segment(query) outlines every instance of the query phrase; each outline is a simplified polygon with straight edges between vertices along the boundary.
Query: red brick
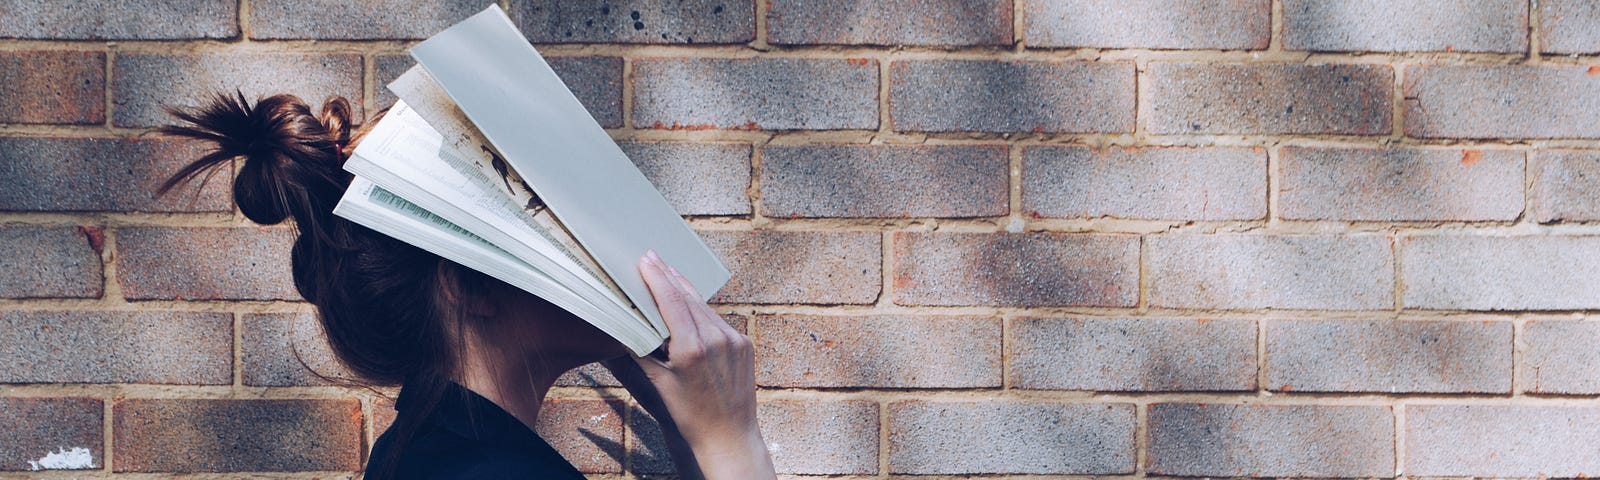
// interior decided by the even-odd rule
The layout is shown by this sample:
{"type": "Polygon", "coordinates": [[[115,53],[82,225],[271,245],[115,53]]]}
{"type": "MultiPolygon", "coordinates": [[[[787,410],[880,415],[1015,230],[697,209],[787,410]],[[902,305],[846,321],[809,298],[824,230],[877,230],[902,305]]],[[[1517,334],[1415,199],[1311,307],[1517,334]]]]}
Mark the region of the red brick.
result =
{"type": "Polygon", "coordinates": [[[1331,149],[1290,147],[1280,153],[1280,216],[1287,219],[1366,221],[1514,221],[1523,211],[1524,154],[1515,151],[1451,148],[1331,149]]]}
{"type": "Polygon", "coordinates": [[[1536,3],[1540,27],[1537,33],[1543,54],[1591,54],[1600,52],[1600,28],[1596,28],[1600,21],[1600,4],[1587,0],[1541,0],[1536,3]]]}
{"type": "MultiPolygon", "coordinates": [[[[99,124],[105,122],[105,54],[100,52],[46,51],[13,51],[0,53],[0,123],[85,124],[99,124]]],[[[0,19],[13,18],[2,13],[4,9],[15,6],[0,2],[0,19]]],[[[0,20],[1,29],[13,20],[0,20]]]]}
{"type": "Polygon", "coordinates": [[[985,402],[895,402],[888,406],[889,437],[888,466],[892,474],[1124,474],[1133,472],[1135,460],[1135,406],[1131,404],[1067,404],[1035,402],[989,401],[985,402]]]}
{"type": "Polygon", "coordinates": [[[1412,476],[1502,477],[1528,477],[1581,478],[1600,470],[1600,431],[1600,408],[1546,407],[1487,405],[1413,405],[1406,408],[1406,455],[1405,474],[1412,476]]]}
{"type": "Polygon", "coordinates": [[[823,475],[878,474],[879,406],[874,401],[772,401],[759,404],[758,420],[777,472],[781,474],[823,475]]]}
{"type": "Polygon", "coordinates": [[[700,231],[701,236],[714,253],[718,255],[733,274],[732,278],[710,301],[717,303],[747,303],[770,304],[793,303],[826,304],[866,304],[875,302],[881,290],[882,236],[874,232],[700,231]]]}
{"type": "Polygon", "coordinates": [[[646,58],[633,61],[632,77],[634,84],[633,121],[636,128],[671,129],[818,130],[873,129],[878,127],[878,68],[876,60],[854,59],[816,59],[769,57],[765,58],[646,58]]]}
{"type": "Polygon", "coordinates": [[[1456,310],[1582,310],[1600,308],[1600,290],[1591,287],[1600,283],[1600,237],[1531,236],[1492,237],[1449,235],[1405,237],[1400,243],[1401,278],[1405,286],[1403,303],[1408,308],[1456,310]]]}
{"type": "Polygon", "coordinates": [[[1029,47],[1181,49],[1263,50],[1268,46],[1271,27],[1271,3],[1264,0],[1031,0],[1025,3],[1025,37],[1029,47]]]}
{"type": "Polygon", "coordinates": [[[1404,52],[1411,51],[1441,51],[1515,53],[1528,51],[1529,2],[1518,0],[1429,0],[1402,2],[1379,0],[1345,0],[1334,2],[1311,0],[1285,0],[1283,5],[1284,23],[1284,47],[1291,50],[1404,52]]]}
{"type": "Polygon", "coordinates": [[[155,192],[162,183],[183,166],[205,154],[204,144],[165,138],[71,138],[49,137],[0,137],[0,210],[16,211],[217,212],[232,211],[229,193],[232,177],[230,169],[216,171],[202,189],[198,181],[158,198],[155,192]]]}
{"type": "Polygon", "coordinates": [[[1483,321],[1310,320],[1267,321],[1266,328],[1266,389],[1281,391],[1413,393],[1510,393],[1512,370],[1512,326],[1509,322],[1483,321]]]}
{"type": "Polygon", "coordinates": [[[1013,320],[1007,345],[1008,372],[1011,388],[1104,391],[1242,391],[1256,389],[1257,366],[1255,321],[1245,320],[1173,319],[1025,318],[1013,320]]]}
{"type": "Polygon", "coordinates": [[[118,53],[114,63],[111,91],[114,106],[113,123],[120,127],[149,127],[172,123],[173,119],[164,112],[163,106],[195,107],[216,93],[232,93],[238,88],[250,99],[282,93],[296,94],[315,108],[329,95],[345,96],[356,108],[355,116],[361,117],[363,61],[359,54],[228,53],[200,54],[118,53]]]}
{"type": "Polygon", "coordinates": [[[1479,65],[1471,66],[1411,65],[1406,68],[1404,86],[1406,135],[1428,138],[1600,138],[1600,79],[1585,66],[1479,65]]]}
{"type": "Polygon", "coordinates": [[[937,388],[987,388],[1001,386],[1001,323],[994,318],[918,317],[883,316],[865,317],[837,317],[797,315],[762,316],[755,321],[757,383],[763,386],[790,388],[800,387],[937,388]]]}
{"type": "Polygon", "coordinates": [[[747,143],[721,142],[694,143],[688,142],[631,142],[618,142],[624,152],[677,210],[681,215],[748,215],[752,209],[747,191],[751,184],[751,168],[752,146],[747,143]]]}
{"type": "Polygon", "coordinates": [[[762,149],[762,215],[774,217],[970,217],[1002,216],[1008,213],[1009,196],[1007,147],[1002,145],[770,145],[762,149]]]}
{"type": "Polygon", "coordinates": [[[391,0],[354,2],[335,0],[253,0],[250,4],[250,38],[257,39],[368,40],[373,39],[422,39],[439,32],[481,10],[484,6],[477,3],[445,0],[413,1],[391,0]]]}
{"type": "Polygon", "coordinates": [[[767,6],[768,43],[780,45],[822,44],[871,45],[965,46],[972,45],[1010,45],[1013,32],[1011,2],[1002,0],[895,0],[881,1],[835,0],[812,1],[798,0],[773,0],[767,6]]]}
{"type": "Polygon", "coordinates": [[[338,384],[346,380],[355,380],[355,376],[339,362],[332,350],[314,313],[297,313],[241,314],[241,367],[242,383],[251,386],[285,386],[338,384]],[[325,380],[318,375],[329,378],[325,380]]]}
{"type": "Polygon", "coordinates": [[[297,233],[287,228],[130,227],[118,230],[118,274],[123,296],[131,300],[300,300],[292,281],[289,251],[297,233]]]}
{"type": "Polygon", "coordinates": [[[1390,477],[1395,474],[1394,417],[1388,406],[1255,405],[1158,403],[1149,406],[1146,472],[1156,475],[1211,477],[1390,477]]]}
{"type": "Polygon", "coordinates": [[[0,298],[47,298],[54,297],[99,298],[103,291],[103,276],[101,251],[104,237],[100,227],[54,227],[17,225],[0,227],[0,258],[0,298]]]}
{"type": "Polygon", "coordinates": [[[753,1],[701,0],[615,0],[606,2],[583,1],[543,2],[513,2],[509,13],[521,31],[534,43],[732,44],[749,42],[755,38],[755,6],[753,1]]]}
{"type": "Polygon", "coordinates": [[[1149,65],[1142,81],[1147,81],[1148,129],[1157,134],[1301,134],[1386,135],[1391,132],[1393,70],[1386,65],[1213,64],[1156,62],[1149,65]]]}
{"type": "Polygon", "coordinates": [[[0,372],[0,383],[137,383],[223,385],[232,383],[233,316],[225,313],[126,311],[49,311],[28,310],[0,312],[0,372]]]}
{"type": "Polygon", "coordinates": [[[27,471],[51,469],[96,469],[104,466],[103,436],[104,407],[100,399],[61,397],[7,397],[0,399],[0,426],[4,427],[0,437],[0,471],[27,471]],[[87,466],[81,462],[86,450],[90,458],[87,466]]]}
{"type": "Polygon", "coordinates": [[[913,60],[894,62],[890,67],[890,111],[894,130],[913,132],[948,132],[1116,133],[1133,131],[1135,110],[1134,67],[1133,63],[1041,62],[974,60],[913,60]]]}
{"type": "Polygon", "coordinates": [[[1023,208],[1029,216],[1063,218],[1118,218],[1210,221],[1221,220],[1252,220],[1264,218],[1267,212],[1267,171],[1265,150],[1240,148],[1145,148],[1113,147],[1101,149],[1078,146],[1038,146],[1025,148],[1023,155],[1022,190],[1023,208]]]}
{"type": "Polygon", "coordinates": [[[578,399],[571,398],[547,398],[541,408],[536,428],[537,433],[555,448],[565,458],[583,473],[621,473],[624,448],[623,441],[623,430],[625,405],[619,400],[578,399]]]}
{"type": "Polygon", "coordinates": [[[359,401],[352,399],[315,400],[311,399],[269,400],[126,399],[113,404],[113,446],[114,468],[116,472],[247,472],[354,471],[360,467],[362,414],[359,401]]]}
{"type": "Polygon", "coordinates": [[[1387,310],[1393,307],[1394,259],[1388,238],[1374,236],[1328,237],[1318,236],[1210,235],[1155,235],[1147,238],[1147,273],[1150,277],[1149,302],[1151,306],[1202,309],[1290,309],[1387,310]]]}
{"type": "Polygon", "coordinates": [[[1600,342],[1600,322],[1567,320],[1538,320],[1525,323],[1522,342],[1528,346],[1519,365],[1522,390],[1532,393],[1555,394],[1600,394],[1600,351],[1595,348],[1600,342]]]}
{"type": "Polygon", "coordinates": [[[1600,188],[1600,151],[1564,150],[1539,151],[1532,154],[1538,167],[1533,182],[1530,194],[1533,198],[1534,219],[1541,223],[1595,221],[1600,221],[1600,195],[1594,195],[1600,188]]]}
{"type": "Polygon", "coordinates": [[[133,2],[122,0],[79,0],[67,3],[26,0],[0,0],[0,38],[76,40],[165,40],[188,39],[230,39],[239,37],[238,2],[233,0],[193,0],[183,1],[133,2]]]}
{"type": "Polygon", "coordinates": [[[894,236],[895,274],[895,303],[905,305],[1072,306],[1135,306],[1138,295],[1139,269],[1138,264],[1139,246],[1138,237],[1127,235],[922,233],[900,232],[894,236]]]}

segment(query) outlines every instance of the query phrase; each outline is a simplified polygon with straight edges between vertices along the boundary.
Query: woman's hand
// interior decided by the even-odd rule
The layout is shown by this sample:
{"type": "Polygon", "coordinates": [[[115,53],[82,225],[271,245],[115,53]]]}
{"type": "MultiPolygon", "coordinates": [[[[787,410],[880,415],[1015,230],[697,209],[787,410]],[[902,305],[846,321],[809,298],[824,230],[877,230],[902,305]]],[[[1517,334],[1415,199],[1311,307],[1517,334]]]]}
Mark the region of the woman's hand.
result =
{"type": "Polygon", "coordinates": [[[671,334],[665,346],[668,358],[664,361],[652,356],[634,359],[659,393],[673,423],[691,450],[699,469],[707,480],[736,479],[768,479],[776,476],[756,419],[756,413],[753,347],[748,337],[737,332],[705,304],[693,285],[650,251],[640,261],[641,273],[671,334]]]}

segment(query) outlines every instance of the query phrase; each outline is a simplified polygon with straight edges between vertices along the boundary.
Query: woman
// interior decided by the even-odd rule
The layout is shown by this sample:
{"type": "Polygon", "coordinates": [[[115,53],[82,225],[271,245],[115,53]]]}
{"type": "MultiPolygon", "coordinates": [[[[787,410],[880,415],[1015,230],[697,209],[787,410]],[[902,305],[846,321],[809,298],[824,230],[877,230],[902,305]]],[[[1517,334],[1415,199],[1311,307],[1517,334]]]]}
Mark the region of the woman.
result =
{"type": "Polygon", "coordinates": [[[703,303],[692,285],[652,252],[640,259],[639,268],[672,334],[663,355],[633,359],[622,345],[580,319],[528,293],[331,214],[352,177],[340,168],[365,131],[351,132],[350,106],[344,98],[329,98],[319,115],[294,95],[275,95],[252,105],[240,94],[218,97],[198,109],[171,111],[183,123],[161,129],[164,133],[212,142],[216,149],[183,168],[163,185],[161,193],[243,157],[232,190],[241,213],[258,224],[273,225],[292,217],[299,231],[291,256],[294,283],[301,295],[315,307],[334,354],[366,385],[401,385],[395,422],[373,445],[366,478],[583,478],[578,472],[533,432],[545,394],[564,371],[601,360],[662,425],[682,477],[714,479],[773,478],[773,467],[755,420],[753,352],[749,339],[733,330],[703,303]]]}

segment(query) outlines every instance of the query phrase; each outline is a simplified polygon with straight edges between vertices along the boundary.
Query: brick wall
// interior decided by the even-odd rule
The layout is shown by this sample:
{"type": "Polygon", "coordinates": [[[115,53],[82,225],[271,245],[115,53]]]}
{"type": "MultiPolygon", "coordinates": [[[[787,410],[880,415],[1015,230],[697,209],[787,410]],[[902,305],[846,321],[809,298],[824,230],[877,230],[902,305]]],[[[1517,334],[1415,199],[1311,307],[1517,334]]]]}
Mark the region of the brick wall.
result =
{"type": "MultiPolygon", "coordinates": [[[[634,0],[541,2],[506,0],[503,5],[583,101],[737,274],[716,297],[717,309],[756,339],[762,421],[780,472],[799,476],[1041,476],[1582,477],[1600,470],[1600,176],[1600,7],[1586,0],[634,0]]],[[[165,104],[189,104],[211,89],[347,96],[369,113],[394,101],[382,85],[409,65],[404,48],[483,7],[484,1],[212,0],[0,0],[0,470],[23,478],[45,458],[87,458],[96,478],[144,472],[286,472],[286,478],[352,477],[362,467],[367,446],[394,416],[381,394],[330,384],[303,370],[295,355],[327,374],[340,372],[287,278],[288,229],[253,227],[230,204],[223,172],[206,187],[156,199],[152,188],[198,149],[151,133],[165,104]]],[[[539,426],[571,461],[598,479],[670,472],[657,428],[600,369],[585,367],[562,379],[539,426]]]]}

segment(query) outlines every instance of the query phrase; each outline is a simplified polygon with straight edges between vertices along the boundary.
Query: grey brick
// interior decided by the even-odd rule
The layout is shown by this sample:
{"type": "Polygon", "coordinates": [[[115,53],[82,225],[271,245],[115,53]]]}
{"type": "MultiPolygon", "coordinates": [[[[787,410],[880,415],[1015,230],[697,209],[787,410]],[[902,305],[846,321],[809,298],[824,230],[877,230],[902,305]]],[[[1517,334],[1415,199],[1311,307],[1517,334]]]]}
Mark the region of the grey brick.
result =
{"type": "Polygon", "coordinates": [[[1376,149],[1333,149],[1292,147],[1283,149],[1280,156],[1280,215],[1287,219],[1368,221],[1513,221],[1523,212],[1524,153],[1504,150],[1408,148],[1376,149]]]}
{"type": "Polygon", "coordinates": [[[1155,62],[1147,67],[1148,128],[1156,134],[1306,134],[1387,135],[1391,132],[1393,70],[1385,65],[1212,64],[1155,62]]]}
{"type": "Polygon", "coordinates": [[[1248,320],[1168,319],[1027,318],[1013,320],[1007,345],[1008,371],[1011,388],[1104,391],[1242,391],[1256,389],[1257,366],[1255,322],[1248,320]]]}
{"type": "Polygon", "coordinates": [[[1112,147],[1100,149],[1078,146],[1039,146],[1026,148],[1023,153],[1022,194],[1023,210],[1036,217],[1165,219],[1205,221],[1262,219],[1267,215],[1267,154],[1262,148],[1166,148],[1112,147]]]}
{"type": "Polygon", "coordinates": [[[824,475],[878,474],[879,409],[876,401],[847,400],[843,401],[769,401],[758,406],[758,419],[778,474],[824,475]]]}
{"type": "Polygon", "coordinates": [[[253,472],[352,471],[360,469],[362,414],[360,402],[354,398],[332,399],[211,399],[136,398],[118,400],[112,407],[114,472],[253,472]]]}
{"type": "Polygon", "coordinates": [[[1013,33],[1011,2],[1002,0],[894,0],[872,1],[848,0],[774,0],[768,3],[767,23],[769,43],[780,45],[813,44],[955,46],[978,45],[1010,45],[1013,33]]]}
{"type": "Polygon", "coordinates": [[[100,399],[64,397],[41,397],[35,398],[9,397],[0,399],[0,425],[6,425],[6,431],[0,445],[0,471],[28,471],[53,468],[38,464],[40,460],[53,454],[59,455],[89,450],[90,464],[72,469],[95,469],[104,467],[103,434],[104,407],[100,399]]]}
{"type": "Polygon", "coordinates": [[[890,67],[891,86],[890,107],[894,130],[918,132],[963,131],[982,132],[1097,133],[1130,132],[1134,131],[1135,97],[1133,63],[1025,62],[977,60],[913,60],[894,62],[890,67]]]}
{"type": "Polygon", "coordinates": [[[885,316],[850,317],[796,315],[758,317],[755,323],[757,383],[761,385],[784,388],[845,387],[893,388],[981,388],[1001,386],[1001,323],[995,318],[885,316]]]}
{"type": "Polygon", "coordinates": [[[1271,25],[1271,2],[1262,0],[1026,0],[1025,5],[1025,37],[1029,47],[1186,49],[1262,50],[1268,47],[1271,25]]]}
{"type": "Polygon", "coordinates": [[[11,211],[226,212],[232,209],[230,193],[232,174],[229,169],[217,170],[203,187],[198,180],[158,198],[155,193],[160,184],[186,164],[203,156],[206,151],[204,143],[161,138],[100,138],[0,137],[0,210],[11,211]]]}
{"type": "Polygon", "coordinates": [[[613,399],[558,398],[545,398],[538,416],[535,431],[582,473],[621,473],[624,454],[624,420],[627,408],[621,400],[613,399]]]}
{"type": "Polygon", "coordinates": [[[1409,51],[1438,51],[1511,53],[1528,51],[1529,2],[1518,0],[1430,0],[1399,2],[1380,0],[1285,0],[1283,5],[1284,23],[1284,47],[1291,50],[1404,52],[1409,51]]]}
{"type": "Polygon", "coordinates": [[[252,386],[284,386],[337,384],[344,380],[355,380],[355,376],[341,365],[331,349],[314,313],[298,313],[241,314],[240,352],[242,384],[252,386]],[[331,382],[320,377],[328,377],[331,382]]]}
{"type": "Polygon", "coordinates": [[[1131,404],[1069,404],[1034,402],[989,401],[985,402],[895,402],[888,406],[888,467],[893,474],[1116,474],[1133,473],[1135,458],[1135,407],[1131,404]]]}
{"type": "Polygon", "coordinates": [[[1510,393],[1512,368],[1512,325],[1508,322],[1311,320],[1269,321],[1266,326],[1266,389],[1282,391],[1411,393],[1425,392],[1444,393],[1463,392],[1510,393]]]}
{"type": "Polygon", "coordinates": [[[1146,238],[1150,305],[1164,307],[1212,309],[1294,309],[1387,310],[1393,307],[1394,260],[1388,239],[1376,236],[1334,237],[1306,236],[1217,235],[1158,235],[1146,238]]]}
{"type": "Polygon", "coordinates": [[[558,386],[575,386],[592,387],[607,386],[620,387],[621,383],[605,368],[599,363],[591,363],[568,371],[558,378],[556,384],[558,386]]]}
{"type": "Polygon", "coordinates": [[[532,43],[542,43],[732,44],[749,42],[755,38],[755,6],[753,0],[617,0],[603,1],[587,0],[554,2],[519,0],[511,4],[511,18],[532,43]]]}
{"type": "Polygon", "coordinates": [[[293,230],[278,228],[207,228],[130,227],[118,230],[119,281],[124,297],[133,300],[301,300],[291,280],[290,248],[296,236],[293,230]]]}
{"type": "Polygon", "coordinates": [[[1479,65],[1474,66],[1413,65],[1407,67],[1404,85],[1405,109],[1405,131],[1407,135],[1429,138],[1600,138],[1600,81],[1584,66],[1479,65]]]}
{"type": "Polygon", "coordinates": [[[977,217],[1006,215],[1009,207],[1009,162],[1005,145],[769,145],[762,150],[762,215],[776,217],[977,217]]]}
{"type": "MultiPolygon", "coordinates": [[[[0,51],[0,123],[83,124],[99,124],[105,121],[105,54],[100,52],[46,51],[0,51]]],[[[4,25],[9,17],[0,13],[0,26],[4,25]]]]}
{"type": "Polygon", "coordinates": [[[1600,53],[1600,4],[1587,0],[1539,0],[1537,13],[1540,22],[1539,37],[1542,52],[1552,54],[1587,54],[1600,53]]]}
{"type": "Polygon", "coordinates": [[[747,192],[751,184],[751,168],[752,146],[747,143],[719,142],[702,143],[629,141],[618,143],[625,153],[681,215],[748,215],[752,212],[751,202],[747,192]]]}
{"type": "Polygon", "coordinates": [[[0,381],[8,383],[135,383],[224,385],[232,383],[232,360],[233,342],[232,315],[225,313],[126,311],[31,311],[0,312],[0,381]]]}
{"type": "Polygon", "coordinates": [[[1119,235],[1039,233],[1033,234],[925,233],[897,232],[894,237],[895,273],[894,280],[894,302],[901,305],[975,305],[1035,307],[1042,306],[1136,306],[1139,287],[1139,242],[1137,236],[1119,235]]]}
{"type": "Polygon", "coordinates": [[[1542,476],[1557,478],[1584,477],[1587,472],[1600,471],[1600,455],[1596,454],[1596,445],[1600,445],[1600,409],[1591,408],[1479,405],[1415,405],[1406,407],[1406,474],[1414,476],[1531,477],[1542,476]]]}
{"type": "Polygon", "coordinates": [[[1600,322],[1568,320],[1535,320],[1525,324],[1522,341],[1528,346],[1519,365],[1522,390],[1533,393],[1564,394],[1600,394],[1600,348],[1600,322]]]}
{"type": "Polygon", "coordinates": [[[54,227],[17,225],[0,227],[0,258],[0,298],[50,298],[54,297],[99,298],[103,292],[103,273],[101,259],[103,235],[98,227],[54,227]]]}
{"type": "Polygon", "coordinates": [[[408,55],[377,55],[374,59],[374,92],[373,107],[380,109],[391,107],[399,98],[387,89],[387,85],[417,63],[408,55]]]}
{"type": "Polygon", "coordinates": [[[1404,304],[1407,308],[1463,310],[1563,310],[1600,308],[1600,290],[1591,287],[1600,283],[1600,237],[1488,237],[1442,235],[1407,237],[1400,241],[1401,277],[1405,285],[1404,304]]]}
{"type": "Polygon", "coordinates": [[[184,39],[230,39],[239,37],[238,12],[239,1],[234,0],[78,0],[67,2],[56,2],[32,0],[0,0],[0,38],[79,40],[161,40],[184,39]]]}
{"type": "Polygon", "coordinates": [[[1160,403],[1149,406],[1147,473],[1158,475],[1221,477],[1390,477],[1395,474],[1394,421],[1391,409],[1386,406],[1256,405],[1160,403]]]}
{"type": "Polygon", "coordinates": [[[770,304],[794,303],[829,304],[866,304],[875,302],[881,290],[882,236],[875,232],[791,232],[769,231],[699,231],[701,236],[711,250],[718,255],[733,274],[732,278],[710,301],[721,303],[747,303],[770,304]]]}
{"type": "Polygon", "coordinates": [[[298,95],[315,109],[330,95],[344,96],[356,106],[356,116],[361,117],[363,67],[361,56],[353,54],[289,54],[267,53],[167,54],[125,53],[116,56],[112,82],[113,124],[123,127],[147,127],[173,123],[161,108],[165,105],[195,107],[215,93],[233,93],[237,87],[250,99],[284,93],[298,95]]]}
{"type": "Polygon", "coordinates": [[[1600,195],[1594,194],[1600,191],[1600,151],[1557,150],[1553,151],[1539,151],[1532,154],[1538,165],[1537,173],[1533,181],[1532,190],[1534,219],[1542,223],[1559,222],[1592,221],[1600,220],[1600,195]]]}
{"type": "Polygon", "coordinates": [[[878,126],[878,68],[875,60],[770,58],[645,58],[633,62],[634,99],[633,114],[634,127],[661,129],[752,129],[791,130],[872,129],[878,126]]]}
{"type": "Polygon", "coordinates": [[[486,2],[451,0],[385,0],[356,2],[337,0],[253,0],[250,4],[250,38],[257,39],[365,40],[372,39],[421,39],[433,35],[483,9],[486,2]]]}

